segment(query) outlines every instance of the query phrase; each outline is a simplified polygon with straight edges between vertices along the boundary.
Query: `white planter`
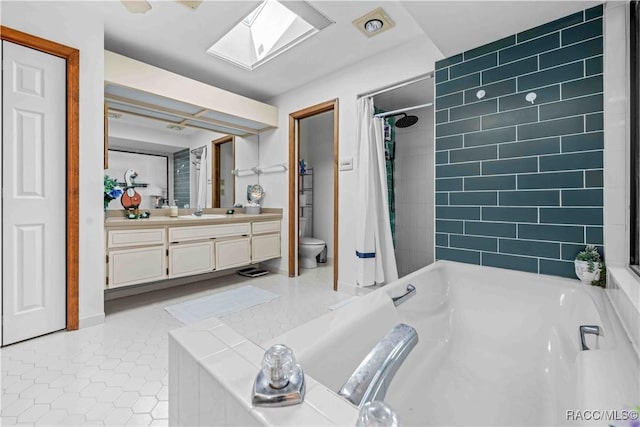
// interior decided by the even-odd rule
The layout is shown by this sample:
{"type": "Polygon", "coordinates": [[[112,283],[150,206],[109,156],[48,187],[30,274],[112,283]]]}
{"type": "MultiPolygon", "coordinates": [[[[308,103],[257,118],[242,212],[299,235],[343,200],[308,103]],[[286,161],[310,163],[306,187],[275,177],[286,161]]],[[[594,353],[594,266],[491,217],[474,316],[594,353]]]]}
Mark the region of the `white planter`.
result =
{"type": "Polygon", "coordinates": [[[600,264],[595,262],[593,272],[589,272],[589,266],[588,262],[584,261],[574,260],[575,272],[577,276],[583,284],[590,285],[594,280],[599,280],[600,272],[600,264]]]}

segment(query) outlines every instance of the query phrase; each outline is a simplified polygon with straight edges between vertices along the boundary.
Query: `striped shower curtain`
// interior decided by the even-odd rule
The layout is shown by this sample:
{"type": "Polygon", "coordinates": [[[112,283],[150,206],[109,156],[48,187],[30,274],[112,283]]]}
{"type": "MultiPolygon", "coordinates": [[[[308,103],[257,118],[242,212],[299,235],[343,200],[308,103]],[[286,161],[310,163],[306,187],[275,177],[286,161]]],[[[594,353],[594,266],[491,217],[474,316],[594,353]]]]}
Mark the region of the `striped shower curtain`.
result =
{"type": "Polygon", "coordinates": [[[391,232],[388,205],[388,197],[384,148],[383,118],[373,118],[374,112],[373,98],[369,97],[363,97],[358,100],[357,157],[357,209],[356,240],[357,286],[368,286],[391,282],[398,278],[395,256],[391,232]]]}

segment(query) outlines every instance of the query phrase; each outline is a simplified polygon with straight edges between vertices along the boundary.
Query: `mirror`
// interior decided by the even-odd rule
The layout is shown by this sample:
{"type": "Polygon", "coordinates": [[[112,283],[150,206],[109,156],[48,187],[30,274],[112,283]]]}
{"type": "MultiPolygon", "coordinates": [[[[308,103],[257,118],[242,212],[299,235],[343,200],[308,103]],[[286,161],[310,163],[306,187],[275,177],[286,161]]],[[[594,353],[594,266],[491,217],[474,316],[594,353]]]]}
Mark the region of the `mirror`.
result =
{"type": "MultiPolygon", "coordinates": [[[[124,172],[132,167],[139,173],[135,181],[136,190],[142,197],[141,209],[151,209],[172,204],[175,200],[180,208],[196,208],[199,183],[199,171],[203,164],[206,168],[206,207],[232,207],[236,201],[235,196],[236,179],[232,172],[236,164],[235,137],[207,130],[171,124],[158,120],[108,109],[108,167],[104,173],[124,184],[124,172]]],[[[119,200],[113,200],[107,209],[123,209],[119,200]]]]}

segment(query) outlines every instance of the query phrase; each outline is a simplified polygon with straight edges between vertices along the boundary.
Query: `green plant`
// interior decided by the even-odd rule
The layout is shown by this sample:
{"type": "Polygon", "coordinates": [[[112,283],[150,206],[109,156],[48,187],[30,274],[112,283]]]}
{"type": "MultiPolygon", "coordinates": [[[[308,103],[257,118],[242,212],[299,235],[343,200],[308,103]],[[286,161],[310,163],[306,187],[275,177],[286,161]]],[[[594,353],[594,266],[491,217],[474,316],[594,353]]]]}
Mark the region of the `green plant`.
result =
{"type": "Polygon", "coordinates": [[[597,249],[594,245],[587,245],[584,250],[578,253],[575,259],[579,261],[584,261],[588,263],[588,270],[591,274],[594,270],[596,261],[600,266],[602,265],[600,255],[597,249]]]}
{"type": "Polygon", "coordinates": [[[598,280],[594,280],[591,284],[594,286],[598,286],[604,288],[606,288],[606,266],[604,262],[600,262],[600,271],[598,280]]]}
{"type": "Polygon", "coordinates": [[[104,209],[106,209],[111,200],[115,199],[121,196],[123,192],[122,188],[118,184],[116,179],[111,178],[107,175],[104,175],[104,209]]]}

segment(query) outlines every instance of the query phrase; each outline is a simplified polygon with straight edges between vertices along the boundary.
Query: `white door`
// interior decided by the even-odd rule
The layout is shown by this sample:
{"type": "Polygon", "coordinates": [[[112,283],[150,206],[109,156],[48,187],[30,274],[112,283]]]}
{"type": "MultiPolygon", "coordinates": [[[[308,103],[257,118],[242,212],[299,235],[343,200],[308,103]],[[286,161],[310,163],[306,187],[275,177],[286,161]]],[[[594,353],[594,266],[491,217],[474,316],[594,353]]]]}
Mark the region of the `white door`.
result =
{"type": "Polygon", "coordinates": [[[65,122],[66,96],[66,63],[64,59],[8,42],[2,42],[2,124],[2,192],[3,200],[2,223],[2,344],[5,345],[66,328],[66,269],[65,186],[66,126],[65,122]]]}

